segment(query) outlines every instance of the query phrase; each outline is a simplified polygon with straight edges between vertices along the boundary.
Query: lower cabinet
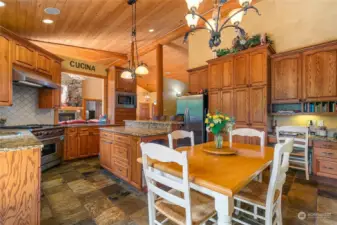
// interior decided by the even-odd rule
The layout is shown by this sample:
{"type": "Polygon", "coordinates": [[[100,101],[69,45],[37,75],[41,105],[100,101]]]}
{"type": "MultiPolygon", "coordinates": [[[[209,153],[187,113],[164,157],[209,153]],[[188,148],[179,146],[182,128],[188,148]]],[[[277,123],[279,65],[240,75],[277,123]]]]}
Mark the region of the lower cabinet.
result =
{"type": "Polygon", "coordinates": [[[99,127],[83,127],[79,128],[65,128],[65,137],[64,160],[71,160],[81,158],[98,155],[100,147],[99,132],[99,127]]]}
{"type": "Polygon", "coordinates": [[[314,174],[318,176],[322,176],[330,178],[337,179],[337,143],[325,142],[314,141],[313,158],[313,170],[314,174]]]}
{"type": "Polygon", "coordinates": [[[128,135],[114,134],[107,132],[101,132],[100,137],[100,160],[101,166],[120,178],[137,188],[140,189],[142,188],[142,166],[137,162],[137,158],[141,157],[140,144],[140,138],[128,135]]]}

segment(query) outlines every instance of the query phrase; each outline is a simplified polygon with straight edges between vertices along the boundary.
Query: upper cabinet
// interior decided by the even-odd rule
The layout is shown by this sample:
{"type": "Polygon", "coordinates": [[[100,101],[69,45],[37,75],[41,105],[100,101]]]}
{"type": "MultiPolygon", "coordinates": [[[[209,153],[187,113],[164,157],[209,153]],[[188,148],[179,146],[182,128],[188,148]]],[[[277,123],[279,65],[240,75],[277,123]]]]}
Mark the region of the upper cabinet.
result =
{"type": "Polygon", "coordinates": [[[121,68],[116,68],[116,90],[120,92],[136,92],[136,79],[125,79],[121,78],[121,73],[122,75],[123,69],[121,68]]]}
{"type": "Polygon", "coordinates": [[[302,73],[301,60],[301,55],[297,53],[293,54],[287,55],[286,56],[276,57],[272,59],[272,103],[288,103],[299,102],[301,99],[301,77],[302,73]]]}
{"type": "Polygon", "coordinates": [[[337,96],[337,45],[332,45],[334,46],[330,46],[312,50],[306,51],[303,54],[303,75],[304,85],[303,94],[305,99],[314,101],[319,100],[336,100],[337,96]]]}
{"type": "Polygon", "coordinates": [[[0,74],[1,72],[0,79],[0,106],[11,106],[12,104],[12,65],[10,55],[11,57],[11,40],[7,37],[3,35],[0,32],[0,74]]]}
{"type": "Polygon", "coordinates": [[[191,70],[186,71],[189,72],[189,92],[193,94],[195,94],[199,93],[201,89],[207,89],[208,87],[208,68],[207,66],[203,66],[203,67],[196,68],[191,70]]]}
{"type": "Polygon", "coordinates": [[[237,88],[248,87],[249,83],[249,53],[244,53],[242,54],[236,55],[234,58],[234,75],[235,73],[234,80],[234,87],[237,88]]]}
{"type": "Polygon", "coordinates": [[[33,48],[22,43],[20,43],[16,41],[14,41],[13,44],[13,63],[26,68],[31,69],[35,69],[36,67],[36,52],[33,48]]]}
{"type": "Polygon", "coordinates": [[[267,72],[268,74],[267,68],[268,70],[267,64],[268,62],[267,57],[267,53],[266,49],[262,49],[250,53],[249,58],[249,82],[251,86],[263,85],[267,83],[267,72]]]}
{"type": "Polygon", "coordinates": [[[36,61],[37,59],[36,67],[37,71],[48,75],[52,75],[52,59],[46,55],[42,53],[38,52],[36,54],[36,61]]]}
{"type": "Polygon", "coordinates": [[[222,77],[222,88],[224,89],[228,89],[233,88],[233,59],[232,57],[228,57],[230,58],[224,60],[222,63],[223,68],[222,77]]]}

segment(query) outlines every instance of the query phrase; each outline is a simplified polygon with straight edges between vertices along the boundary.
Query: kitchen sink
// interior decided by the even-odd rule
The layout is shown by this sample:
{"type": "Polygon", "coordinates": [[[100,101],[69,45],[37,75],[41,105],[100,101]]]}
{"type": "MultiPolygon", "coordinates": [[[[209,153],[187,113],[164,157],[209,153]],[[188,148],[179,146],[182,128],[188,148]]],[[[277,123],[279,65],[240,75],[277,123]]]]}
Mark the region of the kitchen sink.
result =
{"type": "Polygon", "coordinates": [[[8,138],[12,138],[17,137],[23,134],[21,132],[9,131],[0,131],[0,139],[8,138]]]}

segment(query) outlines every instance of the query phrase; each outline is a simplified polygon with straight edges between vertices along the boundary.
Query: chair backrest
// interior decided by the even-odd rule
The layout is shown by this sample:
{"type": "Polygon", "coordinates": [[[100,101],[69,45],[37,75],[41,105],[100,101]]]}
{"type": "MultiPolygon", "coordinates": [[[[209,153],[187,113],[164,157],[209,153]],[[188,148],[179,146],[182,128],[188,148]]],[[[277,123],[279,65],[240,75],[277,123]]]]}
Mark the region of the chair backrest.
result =
{"type": "Polygon", "coordinates": [[[294,138],[294,142],[295,142],[293,146],[297,148],[303,149],[305,152],[305,156],[307,160],[308,156],[308,152],[309,136],[309,130],[307,127],[291,126],[282,126],[280,127],[276,127],[277,143],[281,143],[285,141],[285,140],[290,137],[281,136],[281,133],[293,133],[302,134],[301,136],[297,136],[294,138]]]}
{"type": "Polygon", "coordinates": [[[191,206],[191,202],[189,180],[188,163],[187,152],[179,152],[165,146],[152,143],[141,143],[143,167],[145,178],[147,183],[148,191],[150,191],[169,202],[182,207],[186,209],[186,225],[192,225],[191,206]],[[182,168],[182,180],[171,179],[162,175],[162,173],[155,173],[154,168],[148,162],[148,157],[154,160],[162,162],[173,162],[179,164],[182,168]],[[174,195],[169,192],[157,187],[155,183],[160,183],[168,187],[178,191],[182,193],[181,197],[174,195]]]}
{"type": "Polygon", "coordinates": [[[182,139],[186,138],[190,138],[191,142],[191,146],[194,146],[195,144],[194,139],[194,135],[193,131],[190,132],[182,130],[178,130],[174,131],[170,134],[168,134],[169,143],[169,147],[173,149],[174,148],[173,143],[174,140],[182,139]]]}
{"type": "Polygon", "coordinates": [[[237,129],[230,131],[229,138],[230,147],[232,147],[232,140],[233,136],[237,135],[239,136],[256,137],[260,138],[260,144],[261,148],[264,147],[265,139],[265,132],[263,131],[259,131],[254,129],[248,128],[240,128],[238,129],[237,129]]]}
{"type": "Polygon", "coordinates": [[[276,191],[280,192],[279,193],[279,197],[281,198],[282,194],[282,188],[286,180],[286,172],[288,171],[289,167],[289,160],[290,154],[293,150],[294,141],[293,138],[287,138],[284,143],[280,143],[276,144],[274,151],[274,154],[272,170],[269,184],[268,188],[266,204],[266,217],[268,217],[271,219],[268,221],[272,221],[274,206],[273,208],[276,191]]]}

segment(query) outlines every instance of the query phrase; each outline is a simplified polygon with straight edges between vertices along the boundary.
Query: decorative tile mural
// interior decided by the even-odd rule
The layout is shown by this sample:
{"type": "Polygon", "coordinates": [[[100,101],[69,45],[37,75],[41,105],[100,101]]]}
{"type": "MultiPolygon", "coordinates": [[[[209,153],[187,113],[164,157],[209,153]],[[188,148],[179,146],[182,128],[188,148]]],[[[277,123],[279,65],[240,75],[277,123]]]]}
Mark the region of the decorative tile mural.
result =
{"type": "Polygon", "coordinates": [[[24,86],[19,86],[13,85],[13,106],[9,107],[0,107],[0,118],[6,118],[7,120],[6,124],[7,126],[27,124],[54,124],[54,110],[50,109],[38,109],[38,89],[24,86]]]}

